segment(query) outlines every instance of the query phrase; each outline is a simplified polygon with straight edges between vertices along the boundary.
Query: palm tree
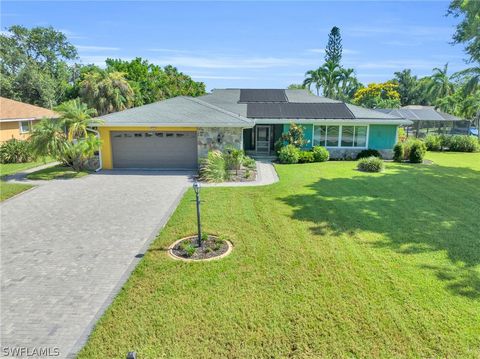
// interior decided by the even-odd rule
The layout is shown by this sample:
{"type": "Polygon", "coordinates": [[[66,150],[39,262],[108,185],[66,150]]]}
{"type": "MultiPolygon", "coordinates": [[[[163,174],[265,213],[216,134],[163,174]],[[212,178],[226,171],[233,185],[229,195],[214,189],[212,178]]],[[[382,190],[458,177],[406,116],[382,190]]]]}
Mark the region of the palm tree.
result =
{"type": "Polygon", "coordinates": [[[305,79],[303,83],[303,86],[308,88],[310,90],[312,85],[314,85],[316,90],[316,94],[319,95],[320,87],[321,89],[323,79],[321,75],[320,68],[319,69],[307,71],[305,75],[305,79]]]}
{"type": "Polygon", "coordinates": [[[89,126],[95,123],[99,123],[99,120],[92,120],[91,116],[95,115],[97,112],[95,109],[89,108],[77,98],[63,103],[55,108],[56,111],[61,114],[61,119],[68,132],[68,138],[70,142],[75,138],[83,138],[87,137],[87,131],[89,126]]]}
{"type": "Polygon", "coordinates": [[[65,147],[67,140],[62,123],[60,121],[48,119],[43,119],[34,126],[29,141],[33,152],[39,156],[49,156],[59,159],[65,147]]]}
{"type": "Polygon", "coordinates": [[[327,61],[319,70],[320,72],[320,76],[322,80],[323,90],[323,96],[330,98],[335,98],[337,93],[338,86],[342,79],[342,73],[341,68],[337,62],[331,61],[327,61]]]}
{"type": "Polygon", "coordinates": [[[467,80],[463,89],[464,91],[464,95],[468,95],[475,94],[476,90],[480,88],[480,65],[470,68],[454,73],[452,76],[453,79],[459,79],[466,78],[467,80]]]}
{"type": "Polygon", "coordinates": [[[127,80],[125,78],[123,73],[119,72],[94,71],[84,75],[84,79],[79,83],[79,94],[81,99],[90,107],[95,108],[100,115],[123,110],[132,106],[134,102],[134,92],[127,80]]]}
{"type": "Polygon", "coordinates": [[[430,78],[430,83],[427,89],[428,93],[436,99],[444,97],[451,95],[454,91],[454,84],[450,80],[452,79],[448,75],[448,63],[446,63],[442,69],[438,68],[434,68],[432,76],[430,78]]]}
{"type": "Polygon", "coordinates": [[[341,75],[340,80],[338,87],[338,91],[336,99],[344,100],[348,100],[352,99],[356,91],[362,86],[356,77],[354,69],[350,69],[340,68],[341,75]]]}

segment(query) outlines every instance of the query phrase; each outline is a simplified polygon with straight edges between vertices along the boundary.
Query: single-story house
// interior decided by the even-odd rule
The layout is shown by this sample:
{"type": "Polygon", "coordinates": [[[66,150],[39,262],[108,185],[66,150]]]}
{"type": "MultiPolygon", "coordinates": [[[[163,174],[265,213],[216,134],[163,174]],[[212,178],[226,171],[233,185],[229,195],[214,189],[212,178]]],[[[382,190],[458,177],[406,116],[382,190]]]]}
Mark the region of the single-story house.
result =
{"type": "Polygon", "coordinates": [[[260,156],[273,155],[274,144],[289,127],[291,123],[302,124],[307,142],[305,149],[320,145],[328,148],[332,158],[351,158],[365,148],[377,149],[387,158],[392,157],[392,150],[397,140],[398,125],[412,124],[408,120],[395,116],[314,95],[305,90],[261,89],[217,89],[208,94],[195,98],[182,96],[98,117],[103,123],[95,125],[103,142],[100,154],[103,168],[197,168],[199,158],[204,157],[211,149],[222,149],[229,146],[245,150],[248,154],[260,156]]]}
{"type": "Polygon", "coordinates": [[[409,105],[400,108],[392,109],[377,109],[377,111],[407,119],[413,122],[413,126],[406,126],[407,135],[413,135],[416,137],[423,137],[430,133],[445,134],[469,134],[470,128],[470,122],[456,116],[440,111],[433,106],[413,105],[409,105]]]}
{"type": "Polygon", "coordinates": [[[43,118],[58,118],[58,115],[52,110],[6,98],[0,96],[0,142],[4,142],[13,138],[21,140],[25,140],[29,137],[32,126],[43,118]]]}

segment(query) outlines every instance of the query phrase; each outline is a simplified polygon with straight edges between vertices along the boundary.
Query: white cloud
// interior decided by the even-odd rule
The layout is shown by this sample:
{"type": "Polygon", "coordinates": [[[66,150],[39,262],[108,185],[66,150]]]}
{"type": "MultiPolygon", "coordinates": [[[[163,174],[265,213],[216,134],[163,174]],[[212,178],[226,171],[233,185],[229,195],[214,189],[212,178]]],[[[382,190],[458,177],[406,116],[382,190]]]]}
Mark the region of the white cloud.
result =
{"type": "Polygon", "coordinates": [[[380,26],[371,25],[365,26],[354,26],[345,31],[349,36],[360,37],[364,37],[375,36],[381,34],[395,34],[409,36],[443,40],[444,36],[451,36],[454,30],[452,27],[440,26],[407,25],[395,24],[388,24],[390,25],[380,26]]]}
{"type": "Polygon", "coordinates": [[[88,52],[94,51],[92,52],[99,51],[116,51],[120,50],[120,48],[114,47],[95,46],[84,45],[74,45],[78,50],[88,52]]]}

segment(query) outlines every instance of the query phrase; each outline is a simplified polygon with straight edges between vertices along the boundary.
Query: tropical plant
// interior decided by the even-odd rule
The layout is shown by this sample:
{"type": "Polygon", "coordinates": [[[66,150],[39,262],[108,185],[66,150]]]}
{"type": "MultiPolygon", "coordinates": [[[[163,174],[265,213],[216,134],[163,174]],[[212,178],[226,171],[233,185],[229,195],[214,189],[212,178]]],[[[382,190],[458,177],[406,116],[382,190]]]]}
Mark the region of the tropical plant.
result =
{"type": "Polygon", "coordinates": [[[278,155],[280,163],[287,164],[293,164],[298,163],[300,156],[300,149],[292,144],[289,144],[283,147],[282,147],[278,155]]]}
{"type": "Polygon", "coordinates": [[[336,98],[337,93],[338,91],[338,87],[341,82],[344,78],[344,74],[339,64],[333,61],[328,61],[319,69],[322,80],[321,83],[323,90],[323,96],[330,98],[336,98]]]}
{"type": "Polygon", "coordinates": [[[453,94],[454,90],[454,85],[452,81],[451,83],[451,78],[448,74],[448,63],[446,63],[443,68],[434,68],[432,74],[430,78],[430,83],[427,89],[428,93],[435,99],[441,98],[453,94]]]}
{"type": "Polygon", "coordinates": [[[282,134],[281,138],[282,142],[288,145],[292,145],[299,148],[307,144],[309,141],[305,139],[304,134],[304,128],[301,126],[294,123],[291,123],[287,132],[282,134]]]}
{"type": "Polygon", "coordinates": [[[419,104],[420,102],[419,95],[420,89],[418,85],[418,81],[416,76],[412,75],[411,69],[406,69],[394,73],[394,79],[391,81],[399,85],[397,90],[400,96],[400,101],[402,106],[413,104],[419,104]]]}
{"type": "Polygon", "coordinates": [[[319,68],[315,70],[310,70],[305,73],[305,79],[302,85],[310,90],[311,90],[312,84],[315,88],[316,94],[319,95],[320,93],[320,88],[322,87],[323,81],[323,74],[320,70],[320,68],[319,68]]]}
{"type": "Polygon", "coordinates": [[[329,152],[325,147],[319,146],[314,146],[312,150],[312,151],[314,157],[314,161],[317,162],[324,162],[329,160],[329,152]]]}
{"type": "Polygon", "coordinates": [[[475,61],[480,62],[480,2],[477,0],[453,0],[450,4],[448,14],[456,17],[463,16],[462,21],[457,26],[455,34],[453,36],[454,43],[458,44],[461,43],[466,45],[465,50],[469,56],[469,61],[471,62],[475,61]]]}
{"type": "Polygon", "coordinates": [[[35,157],[27,141],[20,140],[16,139],[10,139],[0,145],[0,163],[22,163],[31,161],[35,159],[35,157]]]}
{"type": "Polygon", "coordinates": [[[99,115],[103,115],[109,113],[123,110],[132,107],[134,102],[134,92],[130,85],[121,72],[115,72],[99,71],[95,70],[85,74],[79,84],[79,88],[78,92],[80,99],[90,107],[95,109],[99,115]]]}
{"type": "Polygon", "coordinates": [[[432,151],[441,151],[442,149],[442,139],[440,135],[430,134],[426,136],[424,140],[427,150],[432,151]]]}
{"type": "Polygon", "coordinates": [[[33,127],[29,140],[33,153],[38,156],[49,156],[55,158],[61,158],[63,152],[66,146],[67,139],[62,122],[60,121],[48,119],[43,119],[33,127]]]}
{"type": "Polygon", "coordinates": [[[67,101],[56,107],[55,110],[61,115],[61,119],[67,131],[69,141],[71,141],[75,138],[87,137],[88,133],[88,127],[93,124],[102,122],[99,120],[94,120],[90,117],[96,114],[96,110],[88,107],[88,106],[80,101],[80,99],[76,99],[67,101]]]}
{"type": "Polygon", "coordinates": [[[234,148],[227,148],[223,153],[226,165],[228,170],[235,170],[237,176],[245,158],[245,154],[243,150],[238,149],[234,148]]]}
{"type": "Polygon", "coordinates": [[[366,172],[380,172],[384,170],[384,163],[382,159],[378,157],[374,156],[370,156],[372,157],[363,158],[358,161],[357,168],[358,170],[366,172]]]}
{"type": "Polygon", "coordinates": [[[229,175],[226,164],[225,159],[221,151],[218,150],[208,151],[207,157],[201,160],[200,167],[200,172],[199,170],[201,180],[208,182],[221,182],[225,181],[229,179],[229,175]]]}

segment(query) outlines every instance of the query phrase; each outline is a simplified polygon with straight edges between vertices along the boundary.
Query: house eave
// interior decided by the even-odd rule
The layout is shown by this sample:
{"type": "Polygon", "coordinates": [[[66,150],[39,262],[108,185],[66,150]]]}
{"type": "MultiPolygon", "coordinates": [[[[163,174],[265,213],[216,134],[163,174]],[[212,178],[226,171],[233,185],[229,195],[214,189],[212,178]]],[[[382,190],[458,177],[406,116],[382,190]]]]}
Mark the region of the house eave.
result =
{"type": "Polygon", "coordinates": [[[357,118],[355,119],[254,119],[255,124],[286,124],[290,123],[303,124],[353,124],[351,125],[360,124],[381,124],[404,125],[410,125],[414,123],[410,120],[398,119],[367,119],[357,118]]]}
{"type": "Polygon", "coordinates": [[[151,128],[174,127],[178,127],[185,128],[183,127],[202,128],[206,127],[211,128],[225,127],[234,128],[250,128],[254,126],[253,120],[251,124],[245,123],[240,123],[236,124],[228,123],[198,123],[193,122],[187,123],[172,122],[156,123],[148,122],[150,123],[131,122],[119,123],[108,123],[92,124],[92,127],[134,127],[151,128]]]}

